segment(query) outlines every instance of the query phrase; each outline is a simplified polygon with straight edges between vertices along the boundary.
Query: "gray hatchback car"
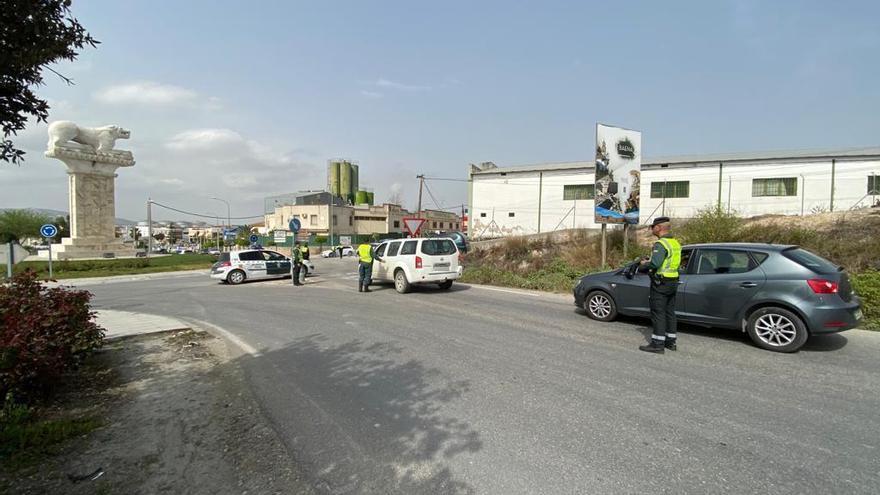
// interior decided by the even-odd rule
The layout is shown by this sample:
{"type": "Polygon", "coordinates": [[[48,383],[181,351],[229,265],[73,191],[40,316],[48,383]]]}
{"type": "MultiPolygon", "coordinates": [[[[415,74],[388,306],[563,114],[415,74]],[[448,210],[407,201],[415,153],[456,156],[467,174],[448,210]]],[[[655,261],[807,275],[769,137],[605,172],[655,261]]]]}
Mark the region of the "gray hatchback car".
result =
{"type": "MultiPolygon", "coordinates": [[[[709,327],[742,329],[761,348],[779,352],[793,352],[802,347],[810,335],[838,332],[856,327],[862,319],[860,300],[853,292],[847,272],[829,261],[797,246],[764,244],[726,243],[683,246],[676,306],[677,321],[709,327]]],[[[619,314],[635,316],[650,316],[648,298],[651,277],[634,264],[614,271],[585,275],[574,289],[575,304],[584,309],[589,317],[602,321],[611,321],[619,314]]]]}

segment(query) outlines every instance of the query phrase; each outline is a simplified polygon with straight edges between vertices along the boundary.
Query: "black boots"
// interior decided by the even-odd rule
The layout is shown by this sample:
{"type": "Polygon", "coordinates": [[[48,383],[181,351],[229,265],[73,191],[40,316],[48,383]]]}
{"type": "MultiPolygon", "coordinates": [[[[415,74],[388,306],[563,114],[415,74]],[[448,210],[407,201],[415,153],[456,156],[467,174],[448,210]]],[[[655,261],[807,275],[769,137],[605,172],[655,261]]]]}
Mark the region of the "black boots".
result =
{"type": "Polygon", "coordinates": [[[677,350],[676,340],[667,338],[668,339],[664,342],[664,346],[666,350],[674,351],[678,351],[677,350]]]}
{"type": "Polygon", "coordinates": [[[663,354],[665,346],[663,341],[651,339],[650,343],[645,345],[639,346],[639,350],[652,353],[656,353],[663,354]]]}
{"type": "Polygon", "coordinates": [[[363,291],[364,292],[368,293],[372,291],[371,290],[370,291],[369,286],[365,285],[363,291]]]}
{"type": "Polygon", "coordinates": [[[358,287],[358,292],[363,292],[363,287],[364,286],[360,285],[358,287]]]}

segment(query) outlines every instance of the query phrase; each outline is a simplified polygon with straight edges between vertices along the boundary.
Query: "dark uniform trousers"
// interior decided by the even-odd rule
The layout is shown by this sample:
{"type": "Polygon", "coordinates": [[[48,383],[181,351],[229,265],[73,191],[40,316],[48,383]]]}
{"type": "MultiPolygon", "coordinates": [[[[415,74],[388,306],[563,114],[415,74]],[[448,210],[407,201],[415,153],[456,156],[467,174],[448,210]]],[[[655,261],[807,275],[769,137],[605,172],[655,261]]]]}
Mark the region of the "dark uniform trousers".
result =
{"type": "Polygon", "coordinates": [[[301,285],[300,281],[300,277],[302,266],[302,262],[294,262],[293,265],[292,281],[293,285],[301,285]]]}
{"type": "Polygon", "coordinates": [[[373,263],[369,262],[359,261],[359,268],[358,272],[359,276],[359,287],[367,288],[371,285],[372,281],[372,267],[373,263]]]}
{"type": "Polygon", "coordinates": [[[667,334],[669,334],[669,339],[673,341],[676,337],[676,329],[677,323],[675,309],[676,292],[680,281],[677,279],[663,279],[659,280],[655,279],[652,281],[649,296],[649,300],[653,333],[652,339],[661,340],[666,340],[667,334]]]}

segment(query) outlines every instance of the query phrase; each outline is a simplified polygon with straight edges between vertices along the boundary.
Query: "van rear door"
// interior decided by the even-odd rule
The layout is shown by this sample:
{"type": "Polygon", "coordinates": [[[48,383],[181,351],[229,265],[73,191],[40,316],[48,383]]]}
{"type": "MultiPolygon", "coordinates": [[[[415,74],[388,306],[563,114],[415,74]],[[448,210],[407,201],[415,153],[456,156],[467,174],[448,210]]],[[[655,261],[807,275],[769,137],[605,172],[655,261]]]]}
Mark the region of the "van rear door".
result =
{"type": "Polygon", "coordinates": [[[458,264],[458,250],[455,244],[451,239],[445,238],[435,238],[433,239],[423,239],[421,245],[420,251],[423,256],[423,268],[426,269],[431,273],[440,273],[457,272],[458,264]]]}

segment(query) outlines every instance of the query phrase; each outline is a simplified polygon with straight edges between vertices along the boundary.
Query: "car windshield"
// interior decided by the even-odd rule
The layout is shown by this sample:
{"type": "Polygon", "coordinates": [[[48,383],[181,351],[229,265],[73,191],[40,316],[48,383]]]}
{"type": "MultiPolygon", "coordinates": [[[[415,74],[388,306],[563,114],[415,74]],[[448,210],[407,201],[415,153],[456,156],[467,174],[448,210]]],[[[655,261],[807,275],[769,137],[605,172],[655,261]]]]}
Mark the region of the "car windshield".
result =
{"type": "Polygon", "coordinates": [[[456,248],[453,242],[448,239],[433,239],[422,241],[421,252],[427,255],[450,255],[456,253],[456,248]]]}
{"type": "Polygon", "coordinates": [[[803,266],[812,270],[817,273],[822,274],[833,273],[838,271],[838,267],[829,261],[804,249],[798,248],[783,250],[783,255],[803,266]]]}

